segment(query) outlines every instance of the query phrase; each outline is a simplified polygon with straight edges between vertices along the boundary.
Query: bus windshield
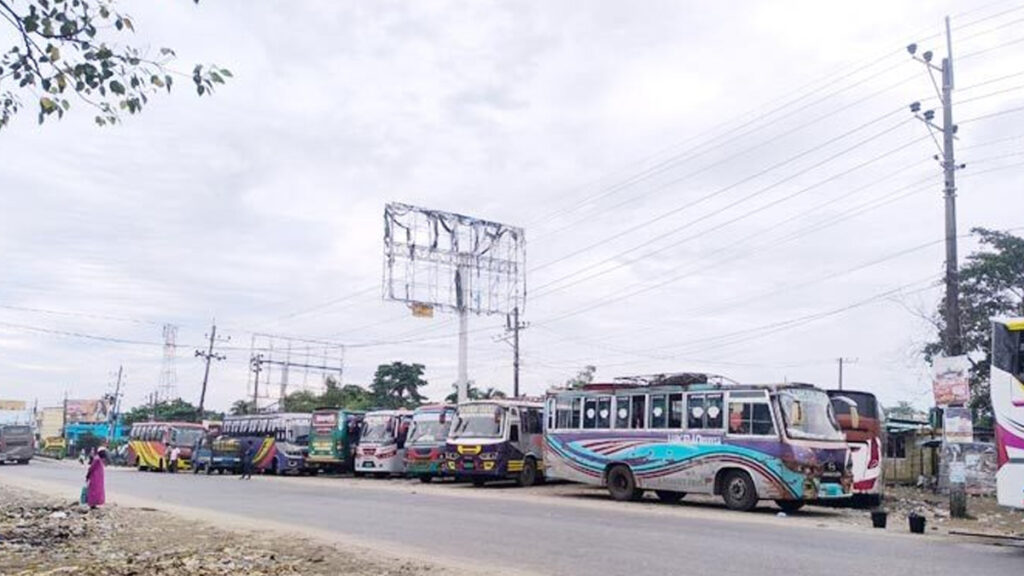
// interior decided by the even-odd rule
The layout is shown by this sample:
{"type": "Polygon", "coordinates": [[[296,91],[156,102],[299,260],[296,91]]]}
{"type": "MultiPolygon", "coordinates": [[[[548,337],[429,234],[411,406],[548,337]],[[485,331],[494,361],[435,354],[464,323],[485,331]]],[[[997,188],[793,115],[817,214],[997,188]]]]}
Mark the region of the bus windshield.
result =
{"type": "Polygon", "coordinates": [[[414,428],[409,440],[409,444],[426,443],[434,443],[441,442],[446,438],[447,432],[447,426],[441,423],[438,415],[430,417],[414,420],[414,428]]]}
{"type": "Polygon", "coordinates": [[[183,446],[191,446],[204,435],[204,431],[199,428],[173,428],[171,442],[176,445],[183,446]]]}
{"type": "Polygon", "coordinates": [[[836,421],[828,395],[823,391],[815,389],[789,388],[779,393],[779,400],[781,405],[788,434],[793,438],[831,440],[844,440],[844,436],[836,421]]]}
{"type": "Polygon", "coordinates": [[[392,430],[389,425],[392,421],[392,417],[388,416],[369,416],[364,419],[361,437],[361,441],[366,442],[384,442],[393,438],[392,430]]]}
{"type": "Polygon", "coordinates": [[[473,405],[459,408],[453,423],[450,437],[454,439],[471,438],[498,438],[502,436],[504,412],[500,407],[485,405],[473,405]]]}

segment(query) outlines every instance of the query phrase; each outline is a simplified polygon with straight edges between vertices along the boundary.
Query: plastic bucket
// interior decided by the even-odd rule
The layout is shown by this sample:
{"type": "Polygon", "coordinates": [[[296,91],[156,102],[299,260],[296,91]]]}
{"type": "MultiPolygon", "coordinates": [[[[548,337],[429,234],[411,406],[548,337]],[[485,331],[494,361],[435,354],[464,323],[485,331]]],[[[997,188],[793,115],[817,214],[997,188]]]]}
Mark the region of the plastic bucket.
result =
{"type": "Polygon", "coordinates": [[[871,511],[871,519],[873,527],[876,528],[882,529],[886,528],[887,520],[887,512],[883,511],[871,511]]]}
{"type": "Polygon", "coordinates": [[[908,520],[910,532],[917,534],[923,534],[925,530],[926,518],[920,515],[908,515],[908,520]]]}

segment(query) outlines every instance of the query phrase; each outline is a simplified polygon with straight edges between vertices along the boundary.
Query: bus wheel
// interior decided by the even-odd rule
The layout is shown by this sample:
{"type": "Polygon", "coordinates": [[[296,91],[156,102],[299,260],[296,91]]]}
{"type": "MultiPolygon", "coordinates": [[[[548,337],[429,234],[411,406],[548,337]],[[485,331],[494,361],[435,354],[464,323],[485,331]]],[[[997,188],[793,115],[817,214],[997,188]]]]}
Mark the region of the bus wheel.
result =
{"type": "Polygon", "coordinates": [[[530,487],[536,484],[538,474],[536,460],[532,458],[527,458],[524,463],[524,466],[517,479],[518,485],[522,487],[530,487]]]}
{"type": "Polygon", "coordinates": [[[614,500],[621,501],[637,501],[642,497],[643,491],[637,488],[634,476],[628,467],[624,465],[616,465],[607,473],[607,484],[610,494],[614,500]]]}
{"type": "Polygon", "coordinates": [[[805,502],[801,500],[776,500],[775,502],[778,507],[785,513],[792,513],[797,511],[801,509],[805,504],[805,502]]]}
{"type": "Polygon", "coordinates": [[[751,478],[746,472],[738,470],[733,470],[726,473],[722,483],[722,496],[727,507],[730,509],[738,511],[749,511],[755,508],[758,500],[755,486],[751,478]]]}
{"type": "Polygon", "coordinates": [[[655,493],[659,500],[664,503],[675,504],[681,501],[685,497],[686,493],[684,492],[679,492],[663,490],[656,490],[655,493]]]}
{"type": "Polygon", "coordinates": [[[426,484],[431,483],[433,477],[430,475],[420,475],[418,480],[422,483],[426,484]]]}
{"type": "Polygon", "coordinates": [[[475,478],[471,480],[474,487],[481,487],[485,486],[486,482],[484,479],[479,478],[475,478]]]}

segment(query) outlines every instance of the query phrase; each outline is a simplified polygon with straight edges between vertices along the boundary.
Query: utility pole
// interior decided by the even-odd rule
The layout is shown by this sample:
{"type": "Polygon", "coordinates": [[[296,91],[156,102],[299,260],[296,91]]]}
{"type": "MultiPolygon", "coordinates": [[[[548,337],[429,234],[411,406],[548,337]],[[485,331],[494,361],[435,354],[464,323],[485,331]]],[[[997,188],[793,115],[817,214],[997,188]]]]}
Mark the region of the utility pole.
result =
{"type": "Polygon", "coordinates": [[[214,353],[213,349],[216,339],[216,326],[215,319],[212,323],[211,330],[208,336],[208,349],[205,351],[199,350],[195,350],[195,357],[200,357],[205,359],[205,366],[200,399],[197,412],[197,421],[203,419],[206,392],[208,383],[211,362],[214,360],[221,361],[227,358],[225,355],[214,353]]]}
{"type": "Polygon", "coordinates": [[[262,354],[255,354],[251,359],[251,367],[254,373],[254,383],[252,407],[252,413],[254,414],[258,413],[258,399],[259,375],[262,370],[263,356],[262,354]]]}
{"type": "Polygon", "coordinates": [[[108,419],[108,445],[112,443],[115,437],[115,426],[117,425],[118,417],[118,409],[123,372],[123,365],[120,365],[118,371],[112,405],[110,409],[110,415],[108,419]]]}
{"type": "Polygon", "coordinates": [[[519,306],[513,308],[512,313],[507,316],[507,324],[506,331],[512,333],[513,361],[514,376],[513,381],[513,397],[516,398],[520,396],[520,369],[521,365],[520,352],[520,330],[527,328],[529,323],[520,322],[519,306]]]}
{"type": "MultiPolygon", "coordinates": [[[[935,156],[943,170],[944,183],[946,252],[945,271],[945,293],[944,312],[946,325],[943,337],[943,346],[946,357],[955,357],[963,354],[959,297],[959,282],[957,244],[956,210],[955,201],[956,193],[955,176],[956,170],[965,168],[964,164],[956,164],[954,152],[954,144],[957,127],[953,122],[952,103],[952,93],[954,86],[953,64],[950,19],[945,17],[945,31],[947,54],[939,66],[932,64],[932,51],[923,52],[920,57],[916,56],[917,44],[908,45],[907,49],[914,58],[925,65],[939,98],[942,108],[942,127],[933,124],[934,111],[930,110],[920,113],[920,102],[911,104],[911,110],[928,128],[941,154],[935,156]],[[935,72],[941,73],[941,86],[935,80],[935,72]],[[942,132],[942,144],[935,138],[935,132],[942,132]]],[[[951,459],[949,463],[950,475],[950,517],[961,518],[968,516],[963,474],[953,474],[954,468],[962,470],[964,462],[958,461],[953,450],[943,450],[951,459]]]]}
{"type": "Polygon", "coordinates": [[[856,363],[858,359],[847,358],[841,357],[837,359],[838,365],[838,389],[843,390],[844,363],[856,363]]]}

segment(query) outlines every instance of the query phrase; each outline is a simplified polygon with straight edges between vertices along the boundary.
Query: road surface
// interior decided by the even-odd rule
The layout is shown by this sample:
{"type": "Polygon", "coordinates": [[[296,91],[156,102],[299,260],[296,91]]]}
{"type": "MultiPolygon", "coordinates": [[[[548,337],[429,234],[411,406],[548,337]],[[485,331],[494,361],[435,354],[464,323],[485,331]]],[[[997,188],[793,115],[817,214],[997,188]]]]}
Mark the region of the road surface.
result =
{"type": "MultiPolygon", "coordinates": [[[[421,486],[404,482],[319,478],[256,478],[250,482],[231,477],[157,474],[111,469],[107,475],[107,497],[116,503],[120,496],[151,501],[153,505],[202,510],[208,519],[226,513],[260,527],[262,521],[301,533],[305,530],[366,543],[451,563],[540,574],[574,575],[703,574],[722,576],[731,574],[782,575],[786,576],[836,574],[1019,575],[1024,567],[1024,549],[961,542],[945,537],[907,535],[861,529],[843,529],[815,520],[814,512],[779,519],[771,512],[745,514],[699,506],[611,502],[597,490],[588,498],[537,495],[555,487],[539,487],[525,493],[512,488],[473,489],[467,486],[421,486]]],[[[76,496],[85,469],[74,463],[35,460],[28,466],[0,466],[0,481],[25,486],[66,487],[68,496],[76,496]]]]}

